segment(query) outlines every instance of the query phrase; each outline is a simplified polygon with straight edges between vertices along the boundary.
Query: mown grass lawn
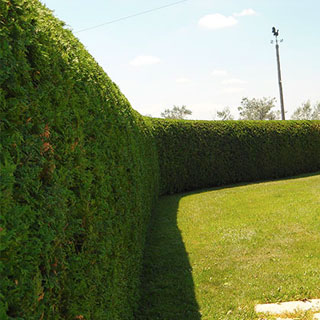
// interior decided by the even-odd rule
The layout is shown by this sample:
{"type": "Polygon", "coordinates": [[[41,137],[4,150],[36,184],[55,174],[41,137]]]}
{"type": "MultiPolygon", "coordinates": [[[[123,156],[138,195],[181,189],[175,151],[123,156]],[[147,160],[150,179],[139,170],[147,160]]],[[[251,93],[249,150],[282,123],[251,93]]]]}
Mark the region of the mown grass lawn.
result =
{"type": "Polygon", "coordinates": [[[152,219],[147,240],[143,277],[143,294],[136,319],[164,320],[255,319],[254,304],[314,298],[320,298],[320,174],[282,180],[242,185],[231,186],[196,192],[163,197],[159,202],[152,219]]]}

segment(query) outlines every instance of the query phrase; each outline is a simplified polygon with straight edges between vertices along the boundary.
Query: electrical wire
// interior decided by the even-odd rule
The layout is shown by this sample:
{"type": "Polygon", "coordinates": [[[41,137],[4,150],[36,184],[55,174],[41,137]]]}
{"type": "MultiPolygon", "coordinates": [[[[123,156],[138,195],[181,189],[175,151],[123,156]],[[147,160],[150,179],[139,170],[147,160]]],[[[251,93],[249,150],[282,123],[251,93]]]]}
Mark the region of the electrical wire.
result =
{"type": "Polygon", "coordinates": [[[170,4],[155,8],[144,11],[134,14],[123,17],[113,20],[97,25],[83,29],[74,32],[77,33],[78,33],[94,29],[107,25],[121,21],[131,18],[135,17],[152,12],[162,9],[177,5],[184,2],[189,1],[187,0],[182,0],[170,4]]]}

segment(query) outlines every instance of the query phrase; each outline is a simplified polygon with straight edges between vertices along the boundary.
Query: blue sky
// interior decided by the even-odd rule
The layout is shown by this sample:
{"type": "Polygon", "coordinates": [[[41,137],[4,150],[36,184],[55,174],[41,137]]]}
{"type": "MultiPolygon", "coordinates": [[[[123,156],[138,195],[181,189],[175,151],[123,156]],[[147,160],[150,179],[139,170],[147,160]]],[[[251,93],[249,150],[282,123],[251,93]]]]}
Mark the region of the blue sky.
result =
{"type": "Polygon", "coordinates": [[[285,107],[288,119],[296,108],[309,98],[314,103],[320,100],[319,80],[320,74],[320,42],[319,38],[320,24],[320,1],[316,0],[189,0],[173,6],[87,31],[77,33],[77,31],[140,12],[177,2],[176,0],[41,0],[53,11],[55,15],[66,23],[126,96],[134,109],[145,115],[159,116],[162,111],[175,105],[186,105],[193,113],[191,119],[213,119],[216,111],[228,106],[236,117],[242,97],[256,98],[267,97],[277,97],[277,108],[279,103],[275,47],[269,42],[273,38],[271,30],[274,25],[280,30],[280,36],[284,41],[280,46],[280,51],[285,107]]]}

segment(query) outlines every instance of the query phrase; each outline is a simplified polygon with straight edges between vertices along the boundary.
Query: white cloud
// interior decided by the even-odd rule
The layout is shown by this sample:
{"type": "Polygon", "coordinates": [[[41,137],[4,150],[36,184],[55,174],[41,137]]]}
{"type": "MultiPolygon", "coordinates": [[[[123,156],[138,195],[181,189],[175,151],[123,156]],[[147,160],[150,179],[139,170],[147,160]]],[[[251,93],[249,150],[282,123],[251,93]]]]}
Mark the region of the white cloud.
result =
{"type": "Polygon", "coordinates": [[[236,78],[230,78],[222,81],[221,84],[224,86],[222,90],[222,93],[227,94],[234,94],[243,92],[245,90],[242,86],[246,84],[247,82],[243,80],[236,78]]]}
{"type": "Polygon", "coordinates": [[[228,72],[226,70],[222,70],[216,69],[210,74],[213,76],[221,76],[223,77],[228,75],[228,72]]]}
{"type": "Polygon", "coordinates": [[[238,17],[245,16],[249,16],[256,15],[256,13],[253,9],[249,8],[250,9],[245,9],[238,13],[234,13],[233,16],[238,17]]]}
{"type": "Polygon", "coordinates": [[[130,60],[130,65],[136,67],[151,65],[153,65],[158,63],[161,61],[160,58],[153,56],[146,56],[143,55],[135,57],[131,62],[130,60]]]}
{"type": "Polygon", "coordinates": [[[221,83],[224,85],[237,85],[246,84],[247,82],[243,80],[235,78],[231,78],[229,79],[223,80],[221,83]]]}
{"type": "Polygon", "coordinates": [[[188,78],[182,77],[181,78],[177,78],[176,81],[177,83],[184,84],[189,83],[192,81],[188,78]]]}
{"type": "Polygon", "coordinates": [[[203,16],[198,22],[199,26],[206,29],[210,29],[214,30],[224,28],[231,27],[237,24],[239,22],[232,16],[225,16],[221,14],[217,13],[216,14],[212,14],[203,16]]]}

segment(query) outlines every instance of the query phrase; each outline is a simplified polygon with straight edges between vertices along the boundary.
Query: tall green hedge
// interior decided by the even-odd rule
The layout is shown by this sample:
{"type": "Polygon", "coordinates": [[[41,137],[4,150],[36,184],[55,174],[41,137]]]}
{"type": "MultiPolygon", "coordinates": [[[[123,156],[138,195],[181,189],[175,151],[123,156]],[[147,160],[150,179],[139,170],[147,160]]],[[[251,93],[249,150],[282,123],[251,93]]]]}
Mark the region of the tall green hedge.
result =
{"type": "Polygon", "coordinates": [[[0,205],[0,319],[87,319],[130,320],[139,296],[139,279],[145,231],[152,204],[158,193],[158,171],[156,150],[147,122],[132,109],[124,96],[69,30],[36,0],[0,0],[0,205]]]}
{"type": "Polygon", "coordinates": [[[51,319],[116,320],[132,319],[139,297],[139,280],[146,228],[153,203],[159,194],[170,193],[237,182],[281,177],[320,169],[320,122],[314,121],[263,122],[245,121],[231,122],[181,121],[143,118],[132,109],[124,96],[68,29],[36,0],[0,0],[0,319],[41,320],[51,319]]]}
{"type": "Polygon", "coordinates": [[[303,173],[316,171],[320,169],[320,121],[190,121],[153,119],[153,130],[157,145],[160,169],[160,179],[161,193],[172,193],[239,182],[254,181],[268,178],[278,178],[303,173]]]}

